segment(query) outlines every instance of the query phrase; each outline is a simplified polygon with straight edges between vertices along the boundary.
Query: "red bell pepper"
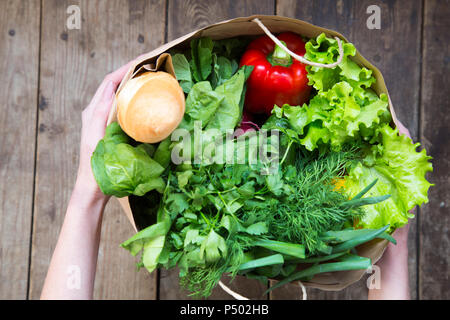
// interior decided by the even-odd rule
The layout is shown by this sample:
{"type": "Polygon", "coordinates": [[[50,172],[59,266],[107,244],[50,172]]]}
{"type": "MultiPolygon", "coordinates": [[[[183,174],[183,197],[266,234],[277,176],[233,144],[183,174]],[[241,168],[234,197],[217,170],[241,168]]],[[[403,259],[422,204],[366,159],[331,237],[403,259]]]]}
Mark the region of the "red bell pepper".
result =
{"type": "MultiPolygon", "coordinates": [[[[246,110],[252,113],[263,113],[270,115],[274,105],[282,106],[283,104],[296,105],[300,105],[308,101],[311,89],[308,85],[307,72],[303,63],[291,58],[291,56],[277,45],[267,36],[263,36],[256,39],[250,43],[242,57],[239,65],[255,66],[247,82],[247,88],[244,105],[246,110]]],[[[288,49],[301,56],[305,55],[305,44],[301,37],[291,32],[286,32],[278,35],[277,38],[285,44],[288,49]]]]}

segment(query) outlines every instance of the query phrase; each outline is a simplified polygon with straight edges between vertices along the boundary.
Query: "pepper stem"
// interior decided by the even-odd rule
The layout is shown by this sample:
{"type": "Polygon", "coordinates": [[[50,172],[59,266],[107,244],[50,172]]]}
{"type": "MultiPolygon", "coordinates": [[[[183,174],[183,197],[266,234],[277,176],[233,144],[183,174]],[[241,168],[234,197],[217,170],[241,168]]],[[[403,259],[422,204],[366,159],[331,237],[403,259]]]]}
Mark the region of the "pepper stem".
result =
{"type": "MultiPolygon", "coordinates": [[[[272,61],[278,65],[285,66],[287,66],[291,64],[292,60],[291,56],[283,49],[280,46],[276,45],[272,56],[272,61]]],[[[282,44],[286,46],[286,43],[282,41],[280,41],[282,44]]]]}

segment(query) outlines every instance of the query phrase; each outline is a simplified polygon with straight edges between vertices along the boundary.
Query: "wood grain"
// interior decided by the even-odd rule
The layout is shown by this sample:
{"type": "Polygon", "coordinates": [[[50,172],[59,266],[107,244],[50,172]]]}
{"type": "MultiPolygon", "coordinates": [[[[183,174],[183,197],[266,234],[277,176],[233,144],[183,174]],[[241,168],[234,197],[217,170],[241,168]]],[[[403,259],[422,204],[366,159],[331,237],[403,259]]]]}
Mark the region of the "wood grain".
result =
{"type": "Polygon", "coordinates": [[[244,16],[249,16],[255,14],[263,14],[274,15],[275,0],[242,0],[238,1],[228,0],[197,1],[193,0],[169,0],[168,23],[168,39],[169,41],[205,26],[228,19],[244,16]]]}
{"type": "MultiPolygon", "coordinates": [[[[379,68],[385,79],[395,110],[400,121],[408,127],[414,140],[418,140],[418,133],[420,78],[421,18],[422,7],[421,1],[369,1],[330,0],[310,1],[277,0],[277,14],[301,19],[320,26],[336,30],[342,34],[353,43],[361,54],[379,68]],[[367,7],[374,4],[381,8],[381,29],[367,29],[366,22],[369,16],[366,12],[367,7]]],[[[367,299],[366,276],[357,283],[342,291],[337,293],[308,289],[308,299],[367,299]]],[[[417,298],[417,231],[416,219],[412,219],[408,244],[409,250],[409,269],[411,297],[417,298]]],[[[282,289],[273,292],[272,298],[287,298],[298,295],[298,288],[282,289]]]]}
{"type": "MultiPolygon", "coordinates": [[[[274,14],[274,1],[270,0],[234,1],[229,0],[225,1],[201,1],[169,0],[168,21],[168,39],[169,41],[202,27],[217,22],[227,19],[255,14],[274,14]]],[[[185,291],[181,290],[178,283],[178,272],[175,270],[161,270],[159,299],[184,299],[188,298],[185,291]]],[[[267,288],[258,281],[240,277],[235,279],[229,286],[233,290],[252,299],[266,299],[262,294],[267,288]]],[[[230,299],[232,298],[219,287],[216,287],[209,299],[230,299]]],[[[224,276],[222,281],[228,284],[227,276],[224,276]]]]}
{"type": "MultiPolygon", "coordinates": [[[[41,54],[40,93],[41,107],[39,111],[39,119],[34,226],[32,250],[30,289],[30,298],[35,299],[39,297],[50,259],[54,248],[77,172],[81,123],[81,112],[89,102],[104,76],[137,56],[162,44],[164,40],[164,30],[165,2],[138,0],[125,2],[120,0],[76,1],[44,0],[43,5],[41,54]],[[78,5],[81,11],[82,21],[80,30],[68,30],[66,26],[67,12],[68,5],[78,5]]],[[[104,215],[102,234],[94,297],[98,299],[156,299],[156,273],[149,275],[143,270],[137,274],[135,266],[136,259],[123,249],[119,247],[120,243],[132,235],[133,230],[114,198],[109,204],[104,215]]]]}
{"type": "Polygon", "coordinates": [[[39,64],[39,32],[40,10],[39,1],[20,1],[11,0],[0,2],[0,75],[2,82],[0,89],[0,182],[0,299],[25,299],[27,295],[27,283],[29,256],[30,232],[32,217],[33,184],[34,176],[34,163],[37,105],[38,68],[39,64]]]}
{"type": "Polygon", "coordinates": [[[434,169],[433,173],[429,175],[429,179],[436,185],[429,190],[429,203],[423,207],[420,221],[419,294],[419,299],[450,299],[450,282],[449,278],[450,268],[450,244],[449,233],[450,217],[450,152],[449,148],[450,126],[450,116],[448,110],[450,103],[449,95],[450,81],[448,75],[450,71],[450,1],[425,1],[424,14],[423,49],[421,115],[421,140],[428,153],[433,157],[432,161],[434,169]]]}
{"type": "MultiPolygon", "coordinates": [[[[170,40],[208,24],[235,17],[261,13],[294,17],[341,32],[383,73],[399,118],[410,130],[415,141],[419,138],[433,158],[434,172],[428,177],[435,185],[429,192],[430,202],[421,209],[418,219],[413,219],[409,237],[411,297],[423,299],[449,299],[449,214],[450,174],[448,95],[449,81],[445,76],[449,71],[449,31],[450,0],[394,1],[389,0],[369,1],[329,0],[197,1],[167,0],[167,27],[165,31],[166,1],[125,0],[65,0],[0,0],[0,75],[3,85],[0,91],[0,299],[38,299],[75,179],[78,156],[81,110],[86,106],[104,75],[133,58],[162,44],[166,36],[170,40]],[[369,30],[366,26],[366,7],[373,4],[381,6],[381,30],[369,30]],[[82,17],[81,30],[66,30],[67,10],[68,5],[79,5],[82,17]],[[40,19],[42,9],[42,34],[40,38],[40,19]],[[36,160],[36,177],[32,176],[36,160]],[[32,245],[30,258],[30,229],[32,245]],[[33,180],[36,192],[33,199],[33,180]]],[[[148,274],[145,270],[135,271],[135,259],[118,245],[134,233],[114,198],[107,206],[104,219],[95,293],[96,299],[155,299],[157,295],[156,273],[148,274]]],[[[366,277],[338,294],[307,288],[308,299],[367,299],[366,277]]],[[[187,293],[179,289],[177,272],[161,270],[160,299],[185,299],[187,293]]],[[[236,277],[230,288],[252,299],[267,298],[261,295],[265,288],[258,282],[236,277]]],[[[299,287],[288,286],[272,292],[271,299],[301,299],[299,287]]],[[[216,288],[211,299],[231,299],[220,288],[216,288]]]]}

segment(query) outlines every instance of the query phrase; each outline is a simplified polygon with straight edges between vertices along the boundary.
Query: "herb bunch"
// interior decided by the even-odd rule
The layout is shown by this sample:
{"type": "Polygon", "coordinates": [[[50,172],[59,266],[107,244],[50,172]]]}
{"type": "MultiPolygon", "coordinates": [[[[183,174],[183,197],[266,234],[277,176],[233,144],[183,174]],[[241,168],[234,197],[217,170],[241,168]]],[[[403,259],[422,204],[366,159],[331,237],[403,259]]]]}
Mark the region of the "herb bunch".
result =
{"type": "Polygon", "coordinates": [[[244,212],[245,216],[255,215],[262,221],[267,221],[270,237],[283,241],[304,244],[309,253],[313,254],[321,250],[326,250],[326,245],[319,239],[322,233],[331,230],[341,230],[345,223],[352,225],[354,220],[363,215],[362,207],[351,207],[344,205],[348,200],[348,195],[336,186],[335,182],[343,178],[346,169],[355,159],[355,153],[347,151],[331,152],[324,156],[319,156],[318,158],[298,156],[294,165],[287,166],[284,170],[284,175],[279,181],[287,186],[282,197],[275,198],[254,210],[244,212]]]}

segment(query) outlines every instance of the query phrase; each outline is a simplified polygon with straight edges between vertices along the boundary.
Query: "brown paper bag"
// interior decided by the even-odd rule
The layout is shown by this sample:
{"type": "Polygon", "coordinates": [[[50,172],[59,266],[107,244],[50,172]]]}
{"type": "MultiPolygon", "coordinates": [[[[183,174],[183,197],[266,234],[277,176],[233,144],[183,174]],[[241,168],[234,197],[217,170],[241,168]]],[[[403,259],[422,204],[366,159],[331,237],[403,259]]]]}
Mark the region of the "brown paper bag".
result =
{"type": "MultiPolygon", "coordinates": [[[[120,92],[124,84],[142,71],[152,71],[163,70],[174,75],[174,71],[170,55],[164,52],[177,46],[188,46],[191,38],[208,37],[217,40],[240,36],[250,36],[263,35],[263,31],[252,19],[257,18],[274,34],[290,31],[309,38],[317,37],[321,32],[332,37],[336,36],[348,42],[348,40],[336,31],[331,30],[316,26],[300,20],[278,16],[271,16],[255,15],[248,17],[242,17],[217,23],[192,32],[168,43],[142,56],[132,65],[119,86],[116,95],[120,92]]],[[[319,274],[309,281],[302,282],[305,286],[324,290],[335,291],[341,290],[361,279],[366,270],[353,270],[319,274]]],[[[377,94],[385,93],[389,99],[389,106],[395,126],[403,128],[402,124],[397,119],[384,80],[379,70],[357,52],[352,61],[373,71],[376,82],[372,87],[377,94]]],[[[375,239],[370,242],[357,247],[358,255],[370,258],[373,264],[379,260],[387,246],[388,240],[375,239]]],[[[132,225],[137,230],[132,211],[127,197],[118,199],[132,225]]],[[[114,105],[109,115],[108,124],[117,120],[116,106],[114,105]]]]}

